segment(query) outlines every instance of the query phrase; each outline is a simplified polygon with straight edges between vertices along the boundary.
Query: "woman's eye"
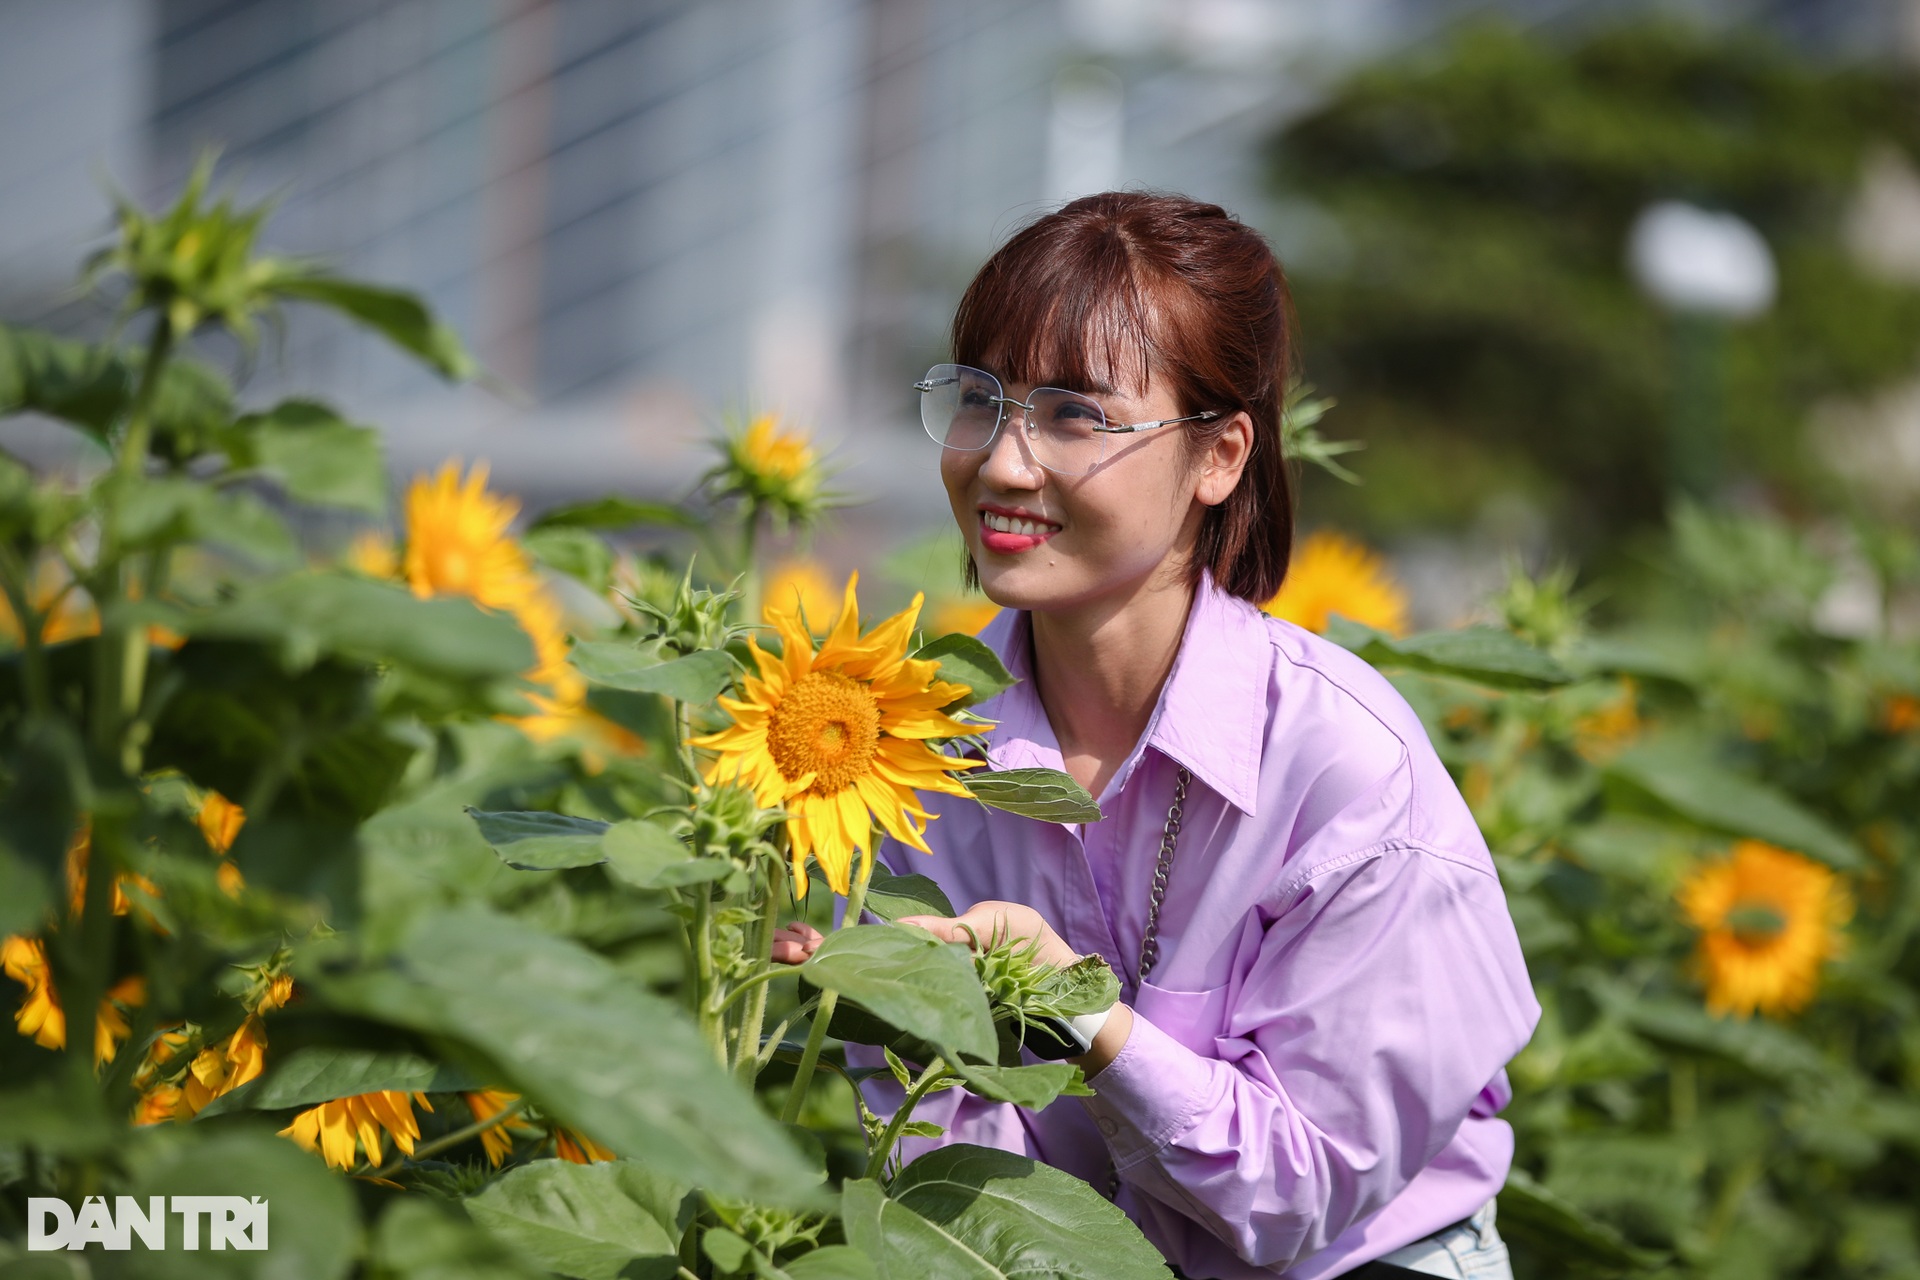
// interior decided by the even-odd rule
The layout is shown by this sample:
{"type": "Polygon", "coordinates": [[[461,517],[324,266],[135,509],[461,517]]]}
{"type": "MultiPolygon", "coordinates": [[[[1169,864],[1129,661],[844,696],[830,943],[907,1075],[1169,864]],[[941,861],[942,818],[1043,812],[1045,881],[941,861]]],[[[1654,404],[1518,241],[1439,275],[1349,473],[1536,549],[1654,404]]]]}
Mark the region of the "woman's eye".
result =
{"type": "Polygon", "coordinates": [[[991,406],[991,396],[986,390],[978,388],[968,388],[961,395],[961,404],[967,408],[984,409],[991,406]]]}
{"type": "Polygon", "coordinates": [[[1061,404],[1056,411],[1056,417],[1069,420],[1100,422],[1105,416],[1097,406],[1069,401],[1061,404]]]}

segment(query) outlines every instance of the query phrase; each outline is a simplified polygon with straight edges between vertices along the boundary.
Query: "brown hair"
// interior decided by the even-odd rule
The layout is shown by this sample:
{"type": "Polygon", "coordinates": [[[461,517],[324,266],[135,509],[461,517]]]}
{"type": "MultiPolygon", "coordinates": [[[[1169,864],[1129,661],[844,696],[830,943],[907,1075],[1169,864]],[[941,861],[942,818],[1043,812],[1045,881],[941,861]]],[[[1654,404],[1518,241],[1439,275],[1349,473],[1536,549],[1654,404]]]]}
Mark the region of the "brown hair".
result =
{"type": "Polygon", "coordinates": [[[954,316],[953,345],[956,361],[986,369],[1009,383],[1057,385],[1076,390],[1121,385],[1132,372],[1166,378],[1184,414],[1216,409],[1222,416],[1209,423],[1184,424],[1192,450],[1206,449],[1236,410],[1248,413],[1255,431],[1252,455],[1232,495],[1205,514],[1192,567],[1196,579],[1204,566],[1224,591],[1259,604],[1272,597],[1284,578],[1291,550],[1294,502],[1291,479],[1281,445],[1281,415],[1290,368],[1292,321],[1290,298],[1283,270],[1263,236],[1216,206],[1168,194],[1109,192],[1078,199],[1026,226],[990,257],[969,286],[954,316]]]}

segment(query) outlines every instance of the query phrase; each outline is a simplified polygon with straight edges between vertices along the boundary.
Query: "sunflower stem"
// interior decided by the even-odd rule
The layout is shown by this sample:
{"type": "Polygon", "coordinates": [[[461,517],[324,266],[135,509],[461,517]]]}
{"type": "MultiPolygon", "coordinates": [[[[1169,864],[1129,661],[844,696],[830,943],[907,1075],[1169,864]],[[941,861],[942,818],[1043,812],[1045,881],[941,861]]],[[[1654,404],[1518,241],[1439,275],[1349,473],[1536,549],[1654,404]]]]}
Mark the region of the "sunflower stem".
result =
{"type": "MultiPolygon", "coordinates": [[[[801,1059],[781,1117],[784,1123],[796,1123],[818,1061],[838,996],[837,990],[823,988],[801,1059]]],[[[858,924],[864,906],[864,900],[871,877],[874,858],[871,848],[863,849],[858,871],[851,887],[841,927],[858,924]]]]}
{"type": "Polygon", "coordinates": [[[697,1020],[701,1033],[723,1068],[729,1064],[724,1035],[724,1019],[715,1001],[715,967],[713,946],[714,928],[711,887],[705,884],[694,885],[695,917],[693,928],[695,948],[696,976],[695,994],[697,1020]]]}
{"type": "Polygon", "coordinates": [[[736,1070],[743,1084],[751,1088],[757,1076],[757,1064],[770,980],[798,967],[774,964],[769,953],[784,881],[783,849],[778,849],[770,864],[764,887],[764,899],[750,953],[762,968],[727,997],[727,1005],[740,997],[742,991],[748,991],[747,1004],[742,1014],[736,1046],[736,1070]]]}
{"type": "Polygon", "coordinates": [[[918,1104],[934,1086],[953,1074],[942,1060],[937,1058],[928,1065],[906,1094],[879,1141],[871,1151],[868,1165],[864,1176],[868,1179],[878,1179],[884,1170],[903,1129],[918,1104]]]}

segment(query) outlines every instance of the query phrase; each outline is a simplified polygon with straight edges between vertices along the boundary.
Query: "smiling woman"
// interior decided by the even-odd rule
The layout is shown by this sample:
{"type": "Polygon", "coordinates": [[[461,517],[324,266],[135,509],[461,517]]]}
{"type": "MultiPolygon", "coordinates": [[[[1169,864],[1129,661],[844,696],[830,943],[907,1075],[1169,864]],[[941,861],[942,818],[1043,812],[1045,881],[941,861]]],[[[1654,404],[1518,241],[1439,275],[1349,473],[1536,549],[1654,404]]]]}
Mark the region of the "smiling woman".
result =
{"type": "MultiPolygon", "coordinates": [[[[1021,231],[980,269],[955,318],[953,363],[936,366],[915,386],[976,581],[1003,612],[981,635],[1021,682],[978,708],[991,768],[1063,768],[1099,799],[1101,820],[1067,827],[921,793],[931,865],[889,841],[881,855],[896,870],[929,873],[962,914],[911,919],[949,941],[1017,943],[1051,966],[1106,956],[1121,975],[1119,1003],[1073,1019],[1069,1041],[1098,1096],[1062,1099],[1036,1113],[957,1092],[924,1099],[914,1118],[940,1127],[907,1147],[962,1142],[1002,1147],[1051,1163],[1106,1188],[1185,1276],[1326,1278],[1366,1269],[1494,1278],[1509,1274],[1491,1208],[1512,1159],[1504,1065],[1526,1041],[1539,1013],[1486,845],[1414,714],[1385,680],[1349,652],[1258,609],[1280,589],[1291,551],[1293,500],[1280,434],[1292,334],[1285,276],[1262,237],[1215,206],[1164,195],[1109,193],[1073,202],[1021,231]]],[[[794,928],[775,954],[797,960],[819,942],[794,928]]],[[[900,1098],[882,1071],[866,1086],[879,1112],[900,1098]]]]}

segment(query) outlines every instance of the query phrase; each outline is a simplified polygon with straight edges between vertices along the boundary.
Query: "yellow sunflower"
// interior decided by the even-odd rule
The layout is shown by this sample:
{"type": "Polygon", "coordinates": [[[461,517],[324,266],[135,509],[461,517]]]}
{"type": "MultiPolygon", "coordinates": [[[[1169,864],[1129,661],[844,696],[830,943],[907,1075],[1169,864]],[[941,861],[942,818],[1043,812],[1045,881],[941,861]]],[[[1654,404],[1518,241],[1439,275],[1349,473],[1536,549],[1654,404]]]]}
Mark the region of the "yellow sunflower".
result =
{"type": "MultiPolygon", "coordinates": [[[[490,1120],[519,1100],[520,1094],[496,1089],[466,1092],[462,1094],[474,1121],[480,1123],[490,1120]]],[[[513,1120],[507,1120],[481,1132],[480,1137],[484,1151],[491,1165],[497,1168],[513,1150],[513,1139],[508,1130],[516,1125],[513,1120]]]]}
{"type": "Polygon", "coordinates": [[[752,788],[762,807],[785,806],[797,893],[806,892],[805,860],[815,857],[835,891],[848,893],[854,852],[870,857],[873,821],[902,843],[929,853],[922,834],[929,816],[915,796],[916,789],[966,795],[953,773],[978,764],[940,754],[928,741],[964,735],[970,729],[940,711],[967,693],[965,687],[939,681],[937,663],[906,656],[922,598],[861,636],[854,575],[849,577],[839,618],[817,652],[797,613],[776,605],[768,613],[784,648],[776,657],[749,643],[759,674],[743,679],[743,698],[718,700],[735,723],[693,744],[719,753],[705,772],[709,784],[737,778],[752,788]]]}
{"type": "Polygon", "coordinates": [[[940,635],[956,632],[977,636],[1000,613],[1000,606],[982,598],[967,597],[944,601],[933,611],[929,621],[929,632],[940,635]]]}
{"type": "Polygon", "coordinates": [[[617,1157],[615,1153],[577,1132],[563,1128],[555,1128],[554,1135],[557,1156],[561,1159],[578,1164],[614,1161],[617,1157]]]}
{"type": "Polygon", "coordinates": [[[384,532],[368,530],[359,534],[350,543],[345,556],[346,564],[359,573],[377,579],[388,580],[400,577],[401,567],[399,554],[391,538],[384,532]]]}
{"type": "MultiPolygon", "coordinates": [[[[44,944],[40,939],[16,935],[0,940],[0,969],[27,991],[14,1016],[18,1032],[43,1047],[56,1050],[66,1048],[66,1015],[52,980],[44,944]]],[[[112,1061],[120,1044],[131,1032],[124,1012],[145,1002],[145,980],[137,975],[120,979],[103,997],[95,1013],[95,1065],[112,1061]]]]}
{"type": "Polygon", "coordinates": [[[764,590],[763,618],[770,621],[770,612],[776,608],[801,614],[811,631],[823,630],[835,613],[839,602],[837,594],[822,567],[813,560],[798,560],[781,563],[768,574],[764,590]]]}
{"type": "Polygon", "coordinates": [[[1686,916],[1700,932],[1697,962],[1707,982],[1707,1008],[1716,1013],[1746,1017],[1756,1012],[1775,1014],[1797,1011],[1812,1001],[1822,964],[1840,952],[1843,944],[1842,927],[1852,912],[1851,898],[1832,870],[1803,856],[1754,840],[1737,841],[1728,857],[1699,866],[1680,885],[1677,896],[1686,916]]]}
{"type": "Polygon", "coordinates": [[[770,482],[789,484],[805,479],[818,462],[808,436],[799,432],[782,430],[776,415],[762,414],[753,419],[733,452],[737,465],[770,482]]]}
{"type": "Polygon", "coordinates": [[[377,1165],[383,1160],[383,1137],[390,1134],[399,1150],[410,1155],[420,1134],[412,1105],[416,1103],[431,1113],[432,1108],[423,1092],[377,1091],[324,1102],[297,1115],[289,1126],[279,1132],[309,1152],[318,1151],[330,1167],[349,1171],[356,1161],[356,1150],[363,1151],[368,1162],[377,1165]]]}
{"type": "Polygon", "coordinates": [[[1294,552],[1282,588],[1263,607],[1266,612],[1317,633],[1324,632],[1330,616],[1337,614],[1392,635],[1403,635],[1408,627],[1408,602],[1404,591],[1389,573],[1381,556],[1358,542],[1334,531],[1318,531],[1308,537],[1294,552]]]}
{"type": "Polygon", "coordinates": [[[416,596],[463,595],[490,609],[517,612],[539,585],[530,557],[508,533],[519,504],[487,491],[488,465],[477,463],[463,480],[457,463],[448,462],[436,476],[415,480],[406,498],[407,535],[403,566],[405,579],[416,596]]]}

